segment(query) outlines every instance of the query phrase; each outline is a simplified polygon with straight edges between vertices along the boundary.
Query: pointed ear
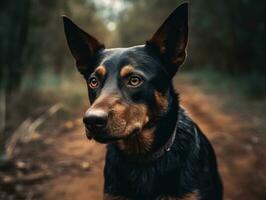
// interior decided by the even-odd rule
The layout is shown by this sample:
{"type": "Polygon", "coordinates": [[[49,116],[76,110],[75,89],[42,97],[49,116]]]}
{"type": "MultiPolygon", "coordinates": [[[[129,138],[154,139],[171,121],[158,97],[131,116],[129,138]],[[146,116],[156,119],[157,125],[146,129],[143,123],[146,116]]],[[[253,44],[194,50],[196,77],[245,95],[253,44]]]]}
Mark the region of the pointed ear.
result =
{"type": "Polygon", "coordinates": [[[146,42],[146,46],[156,51],[160,56],[170,75],[173,76],[177,71],[179,66],[184,62],[186,55],[186,49],[188,37],[188,3],[183,3],[171,13],[161,26],[149,41],[146,42]]]}
{"type": "Polygon", "coordinates": [[[99,41],[81,29],[76,25],[68,18],[65,16],[63,16],[63,20],[65,33],[68,45],[73,56],[76,60],[76,64],[78,69],[82,74],[86,73],[89,69],[88,68],[95,60],[95,55],[99,50],[104,49],[104,45],[98,42],[99,41]]]}

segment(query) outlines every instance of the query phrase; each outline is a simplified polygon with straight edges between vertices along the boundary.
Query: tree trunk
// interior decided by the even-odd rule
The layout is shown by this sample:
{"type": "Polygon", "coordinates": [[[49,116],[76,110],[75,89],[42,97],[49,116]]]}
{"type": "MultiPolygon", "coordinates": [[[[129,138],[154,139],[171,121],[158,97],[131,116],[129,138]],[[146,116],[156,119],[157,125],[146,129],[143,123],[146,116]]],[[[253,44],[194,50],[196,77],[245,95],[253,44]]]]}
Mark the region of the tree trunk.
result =
{"type": "Polygon", "coordinates": [[[10,1],[6,0],[2,0],[0,4],[0,96],[0,132],[1,130],[0,139],[0,152],[2,152],[4,143],[8,137],[5,133],[7,122],[8,104],[12,103],[12,99],[8,97],[15,90],[19,87],[20,80],[23,75],[23,71],[22,60],[24,53],[24,49],[28,33],[29,17],[31,0],[10,1]]]}

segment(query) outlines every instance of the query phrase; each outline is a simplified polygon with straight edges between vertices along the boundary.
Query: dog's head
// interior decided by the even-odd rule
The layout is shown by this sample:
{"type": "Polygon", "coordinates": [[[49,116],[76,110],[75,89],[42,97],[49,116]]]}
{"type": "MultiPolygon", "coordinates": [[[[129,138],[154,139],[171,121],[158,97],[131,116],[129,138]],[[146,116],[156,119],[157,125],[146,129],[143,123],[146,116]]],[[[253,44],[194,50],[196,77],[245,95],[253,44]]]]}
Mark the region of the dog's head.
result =
{"type": "Polygon", "coordinates": [[[180,6],[170,15],[153,36],[145,45],[136,46],[128,48],[121,48],[107,49],[96,39],[78,27],[68,18],[64,16],[64,24],[67,41],[72,54],[76,61],[77,68],[84,77],[87,83],[90,102],[91,106],[86,112],[83,120],[86,128],[87,136],[103,143],[119,140],[154,128],[158,120],[167,113],[170,99],[168,94],[172,78],[186,57],[186,48],[188,32],[188,5],[185,3],[180,6]]]}

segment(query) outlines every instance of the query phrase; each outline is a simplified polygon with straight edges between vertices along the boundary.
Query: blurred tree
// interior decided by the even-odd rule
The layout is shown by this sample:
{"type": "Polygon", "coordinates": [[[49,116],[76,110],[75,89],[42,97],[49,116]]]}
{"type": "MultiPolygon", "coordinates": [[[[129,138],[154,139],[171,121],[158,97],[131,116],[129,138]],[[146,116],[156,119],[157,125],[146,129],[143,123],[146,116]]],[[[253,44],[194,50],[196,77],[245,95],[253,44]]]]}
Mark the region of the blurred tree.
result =
{"type": "MultiPolygon", "coordinates": [[[[264,59],[266,50],[265,42],[266,38],[265,28],[266,10],[266,2],[259,0],[242,0],[230,1],[231,0],[222,1],[200,0],[202,1],[190,0],[190,39],[188,48],[189,52],[187,63],[189,67],[199,68],[204,67],[210,67],[223,70],[233,74],[249,73],[252,71],[265,71],[264,59]]],[[[125,0],[131,3],[131,7],[122,13],[118,26],[118,33],[121,45],[128,46],[142,43],[150,37],[159,26],[167,15],[177,6],[183,1],[169,0],[164,1],[154,0],[147,0],[143,1],[139,0],[125,0]]]]}
{"type": "Polygon", "coordinates": [[[179,1],[175,0],[167,0],[163,1],[157,0],[147,0],[143,1],[139,0],[134,1],[130,0],[125,0],[131,3],[129,9],[121,13],[121,16],[117,26],[118,36],[120,41],[120,45],[124,46],[128,46],[142,44],[147,40],[151,38],[153,33],[157,30],[165,18],[169,15],[172,10],[177,7],[179,1]]]}
{"type": "Polygon", "coordinates": [[[99,39],[105,40],[108,36],[108,31],[102,20],[97,14],[98,11],[94,5],[94,1],[84,0],[70,0],[66,1],[62,0],[30,0],[10,1],[4,0],[0,2],[0,64],[1,68],[0,75],[0,142],[0,151],[2,153],[3,145],[18,122],[16,120],[18,114],[13,108],[14,103],[19,100],[21,84],[26,77],[32,81],[34,86],[38,85],[39,78],[44,71],[48,71],[58,73],[75,70],[74,65],[65,41],[61,16],[63,14],[69,15],[74,18],[76,22],[82,26],[82,28],[90,27],[89,32],[98,36],[99,39]]]}
{"type": "Polygon", "coordinates": [[[72,57],[69,53],[69,50],[66,44],[61,15],[67,15],[72,18],[79,26],[92,34],[97,35],[98,38],[105,40],[108,35],[108,31],[101,19],[98,15],[98,11],[95,7],[93,1],[83,0],[70,0],[66,1],[62,0],[53,1],[55,0],[43,1],[39,0],[35,2],[32,14],[31,23],[32,24],[30,40],[29,39],[27,56],[31,58],[31,66],[30,70],[36,77],[36,73],[41,75],[44,70],[54,70],[58,73],[74,70],[72,57]]]}
{"type": "Polygon", "coordinates": [[[193,1],[191,7],[191,53],[192,53],[190,61],[194,65],[212,66],[216,68],[220,68],[233,74],[248,73],[255,70],[259,71],[263,70],[263,58],[266,51],[265,42],[266,37],[265,33],[266,5],[265,1],[256,0],[254,1],[249,0],[225,1],[217,1],[203,0],[201,1],[193,1]]]}
{"type": "MultiPolygon", "coordinates": [[[[7,102],[11,100],[10,98],[11,92],[19,83],[21,79],[21,74],[24,69],[22,62],[29,26],[29,16],[31,3],[30,0],[22,0],[15,3],[12,1],[2,0],[0,7],[0,68],[1,66],[0,73],[0,130],[2,133],[5,127],[6,119],[6,108],[7,102]]],[[[1,133],[0,137],[4,137],[1,133]]],[[[4,145],[0,145],[0,147],[4,145]]]]}

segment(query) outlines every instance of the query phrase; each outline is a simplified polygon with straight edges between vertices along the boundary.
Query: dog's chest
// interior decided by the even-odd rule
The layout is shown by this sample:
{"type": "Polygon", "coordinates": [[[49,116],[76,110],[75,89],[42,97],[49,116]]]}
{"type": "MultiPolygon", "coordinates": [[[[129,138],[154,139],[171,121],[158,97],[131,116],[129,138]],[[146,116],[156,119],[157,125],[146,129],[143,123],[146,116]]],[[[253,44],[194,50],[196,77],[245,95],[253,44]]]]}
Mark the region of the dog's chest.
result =
{"type": "Polygon", "coordinates": [[[138,197],[142,199],[146,199],[143,197],[147,197],[154,196],[160,196],[163,194],[170,194],[177,195],[178,191],[179,183],[179,175],[177,170],[173,169],[169,170],[164,166],[152,165],[136,165],[125,162],[116,162],[116,158],[111,160],[107,158],[105,169],[105,192],[111,194],[115,194],[126,195],[130,194],[135,195],[136,193],[138,197]]]}

